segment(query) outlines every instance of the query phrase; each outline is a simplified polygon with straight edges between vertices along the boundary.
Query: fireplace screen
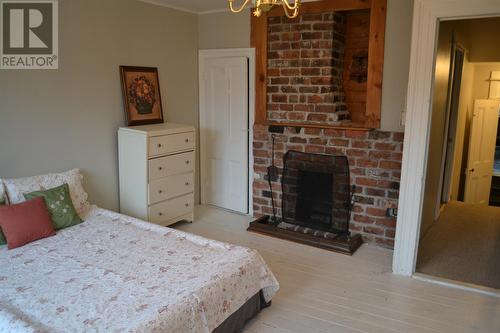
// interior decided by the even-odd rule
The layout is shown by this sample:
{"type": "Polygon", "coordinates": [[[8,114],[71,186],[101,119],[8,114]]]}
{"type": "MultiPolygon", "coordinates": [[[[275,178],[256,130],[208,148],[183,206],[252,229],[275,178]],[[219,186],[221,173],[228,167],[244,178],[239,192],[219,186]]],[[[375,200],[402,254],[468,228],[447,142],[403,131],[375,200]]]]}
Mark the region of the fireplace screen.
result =
{"type": "Polygon", "coordinates": [[[348,159],[344,156],[333,156],[290,151],[285,154],[282,182],[282,217],[284,222],[323,231],[327,231],[340,234],[349,232],[349,225],[351,201],[350,181],[348,159]]]}

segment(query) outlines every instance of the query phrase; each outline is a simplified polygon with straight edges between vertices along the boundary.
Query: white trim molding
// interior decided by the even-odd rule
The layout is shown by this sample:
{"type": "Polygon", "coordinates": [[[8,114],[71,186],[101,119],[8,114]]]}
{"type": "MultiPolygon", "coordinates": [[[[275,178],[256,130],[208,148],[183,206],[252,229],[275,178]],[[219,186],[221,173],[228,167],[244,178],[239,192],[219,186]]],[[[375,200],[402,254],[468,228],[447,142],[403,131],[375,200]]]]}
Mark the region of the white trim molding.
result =
{"type": "Polygon", "coordinates": [[[173,5],[169,5],[164,2],[165,1],[159,0],[138,0],[138,1],[150,4],[167,8],[191,14],[198,15],[199,13],[197,12],[186,8],[173,5]]]}
{"type": "MultiPolygon", "coordinates": [[[[202,114],[203,105],[201,101],[203,100],[202,91],[203,78],[200,74],[204,72],[205,64],[206,59],[212,58],[235,57],[246,57],[248,60],[248,97],[249,101],[248,110],[249,114],[248,125],[248,194],[248,215],[253,216],[253,182],[254,172],[253,165],[254,161],[253,156],[253,126],[255,122],[255,48],[230,48],[228,49],[209,49],[199,50],[199,116],[202,114]]],[[[203,158],[203,143],[200,143],[200,162],[203,158]]],[[[200,183],[201,202],[204,203],[204,192],[200,183]]]]}
{"type": "Polygon", "coordinates": [[[407,104],[401,183],[393,263],[393,273],[411,276],[415,271],[424,193],[424,189],[429,141],[431,107],[434,78],[434,66],[438,32],[438,24],[439,20],[500,16],[500,0],[414,0],[412,39],[407,104]]]}

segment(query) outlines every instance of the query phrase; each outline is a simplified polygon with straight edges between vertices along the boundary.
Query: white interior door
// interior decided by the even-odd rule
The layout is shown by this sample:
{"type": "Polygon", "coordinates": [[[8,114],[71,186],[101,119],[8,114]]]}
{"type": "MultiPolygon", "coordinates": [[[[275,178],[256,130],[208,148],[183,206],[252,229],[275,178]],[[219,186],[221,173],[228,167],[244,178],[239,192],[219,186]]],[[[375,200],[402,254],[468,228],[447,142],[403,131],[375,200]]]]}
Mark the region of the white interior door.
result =
{"type": "Polygon", "coordinates": [[[500,105],[500,101],[494,100],[476,100],[474,104],[474,110],[470,134],[468,162],[466,173],[466,180],[464,197],[464,201],[468,203],[481,204],[488,205],[491,187],[494,159],[498,122],[500,105]]]}
{"type": "Polygon", "coordinates": [[[249,142],[248,133],[249,116],[248,107],[248,59],[244,57],[207,58],[202,67],[202,81],[200,95],[200,125],[202,202],[243,213],[248,213],[248,146],[249,142]]]}

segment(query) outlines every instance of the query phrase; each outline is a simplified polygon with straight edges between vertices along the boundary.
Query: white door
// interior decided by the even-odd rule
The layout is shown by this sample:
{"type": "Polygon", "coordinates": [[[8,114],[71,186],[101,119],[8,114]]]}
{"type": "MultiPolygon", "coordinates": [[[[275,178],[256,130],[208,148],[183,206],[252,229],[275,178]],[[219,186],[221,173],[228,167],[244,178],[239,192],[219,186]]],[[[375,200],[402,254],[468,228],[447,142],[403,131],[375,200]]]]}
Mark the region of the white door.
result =
{"type": "Polygon", "coordinates": [[[500,101],[494,100],[476,100],[474,104],[474,110],[470,134],[468,164],[466,172],[466,180],[464,197],[464,201],[468,203],[481,204],[488,205],[491,187],[494,159],[500,105],[500,101]]]}
{"type": "Polygon", "coordinates": [[[202,202],[243,213],[248,213],[248,132],[249,117],[248,106],[248,59],[243,57],[206,58],[202,67],[202,82],[200,86],[200,118],[201,164],[202,202]]]}

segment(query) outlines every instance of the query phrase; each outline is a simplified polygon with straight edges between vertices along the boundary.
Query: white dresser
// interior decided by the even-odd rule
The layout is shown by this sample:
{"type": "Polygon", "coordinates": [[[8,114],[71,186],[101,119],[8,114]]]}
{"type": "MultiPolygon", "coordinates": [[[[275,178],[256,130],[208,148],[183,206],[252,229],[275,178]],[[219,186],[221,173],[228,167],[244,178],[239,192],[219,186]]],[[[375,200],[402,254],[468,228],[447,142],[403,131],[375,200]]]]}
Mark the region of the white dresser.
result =
{"type": "Polygon", "coordinates": [[[171,123],[119,128],[118,133],[119,157],[120,207],[121,213],[165,226],[183,220],[193,221],[194,215],[195,149],[195,128],[191,126],[171,123]]]}

